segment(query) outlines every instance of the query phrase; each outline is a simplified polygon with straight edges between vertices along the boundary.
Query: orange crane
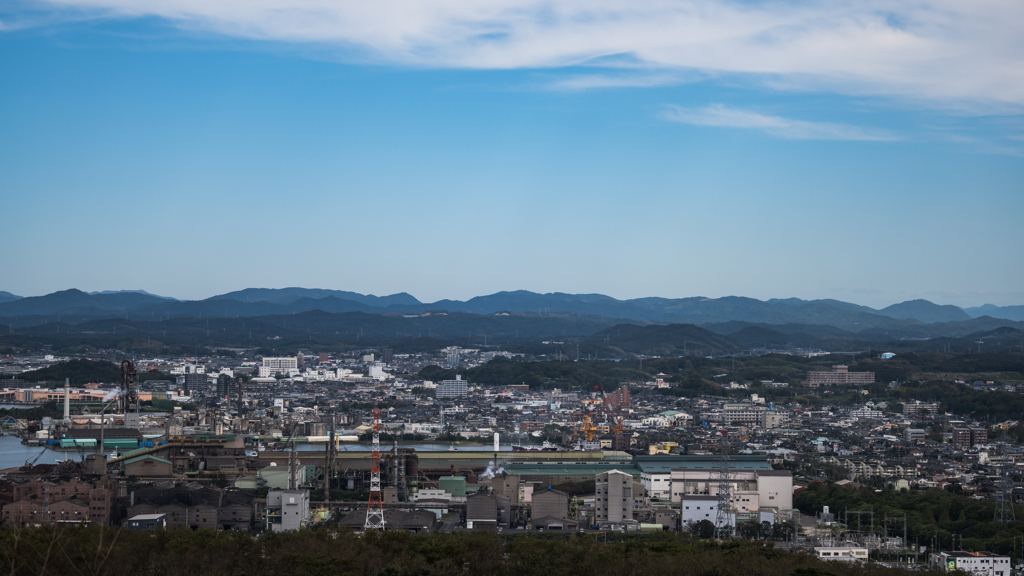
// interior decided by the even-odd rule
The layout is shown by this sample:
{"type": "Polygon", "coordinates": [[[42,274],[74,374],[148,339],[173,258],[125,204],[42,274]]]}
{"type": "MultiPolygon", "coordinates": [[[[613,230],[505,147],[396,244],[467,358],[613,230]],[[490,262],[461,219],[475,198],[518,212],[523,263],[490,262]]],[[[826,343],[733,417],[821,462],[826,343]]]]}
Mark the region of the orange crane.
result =
{"type": "Polygon", "coordinates": [[[583,423],[582,430],[587,441],[591,443],[594,439],[597,428],[593,424],[589,416],[590,415],[583,415],[582,420],[583,423]]]}

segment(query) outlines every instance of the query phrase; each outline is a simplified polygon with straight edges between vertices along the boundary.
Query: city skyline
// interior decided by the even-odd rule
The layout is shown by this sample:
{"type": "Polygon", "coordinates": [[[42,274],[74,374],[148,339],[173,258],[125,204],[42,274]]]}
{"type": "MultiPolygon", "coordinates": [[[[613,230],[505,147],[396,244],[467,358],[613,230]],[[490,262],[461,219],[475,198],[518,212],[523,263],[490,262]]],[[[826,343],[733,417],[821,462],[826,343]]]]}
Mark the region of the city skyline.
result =
{"type": "Polygon", "coordinates": [[[832,298],[877,307],[918,298],[959,306],[1024,305],[1024,228],[1024,156],[1024,7],[1006,1],[967,7],[952,2],[893,4],[682,2],[623,3],[447,2],[358,4],[315,0],[303,4],[109,0],[24,1],[0,7],[0,191],[8,249],[0,251],[6,290],[25,296],[72,288],[103,290],[137,287],[189,300],[251,286],[319,286],[376,294],[406,291],[424,300],[463,299],[504,290],[606,294],[617,298],[672,297],[832,298]]]}

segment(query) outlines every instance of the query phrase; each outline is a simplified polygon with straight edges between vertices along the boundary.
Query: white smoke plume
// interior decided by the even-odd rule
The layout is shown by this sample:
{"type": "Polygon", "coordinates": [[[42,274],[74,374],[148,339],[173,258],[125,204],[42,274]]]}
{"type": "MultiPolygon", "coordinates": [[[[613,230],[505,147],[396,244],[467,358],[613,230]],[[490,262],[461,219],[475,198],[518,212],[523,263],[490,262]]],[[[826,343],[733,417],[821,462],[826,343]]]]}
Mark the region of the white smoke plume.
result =
{"type": "Polygon", "coordinates": [[[483,472],[478,476],[478,480],[482,480],[494,478],[498,474],[504,473],[503,467],[499,467],[495,469],[495,461],[489,461],[489,462],[484,472],[483,472]]]}

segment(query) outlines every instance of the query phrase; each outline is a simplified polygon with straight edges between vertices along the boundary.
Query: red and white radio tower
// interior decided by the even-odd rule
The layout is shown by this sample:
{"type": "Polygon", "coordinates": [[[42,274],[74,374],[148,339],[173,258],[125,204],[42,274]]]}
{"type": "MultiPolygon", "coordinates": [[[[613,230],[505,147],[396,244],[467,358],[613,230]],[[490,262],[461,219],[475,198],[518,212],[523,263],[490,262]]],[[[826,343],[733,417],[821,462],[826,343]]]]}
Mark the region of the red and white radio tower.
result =
{"type": "Polygon", "coordinates": [[[380,532],[384,531],[385,525],[381,489],[380,458],[380,446],[379,442],[380,426],[380,411],[377,407],[373,409],[371,472],[371,483],[366,518],[364,526],[364,532],[372,530],[380,532]]]}

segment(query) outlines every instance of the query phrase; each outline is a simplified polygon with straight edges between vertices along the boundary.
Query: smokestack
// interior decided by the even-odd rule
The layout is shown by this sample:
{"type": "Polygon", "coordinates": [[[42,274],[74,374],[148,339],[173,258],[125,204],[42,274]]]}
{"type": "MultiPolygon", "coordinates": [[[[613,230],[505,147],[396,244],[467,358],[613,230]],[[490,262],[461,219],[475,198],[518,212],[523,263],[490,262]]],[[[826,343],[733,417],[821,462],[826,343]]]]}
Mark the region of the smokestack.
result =
{"type": "Polygon", "coordinates": [[[499,433],[495,431],[493,439],[494,452],[497,453],[499,450],[499,433]]]}
{"type": "Polygon", "coordinates": [[[65,387],[64,418],[63,418],[65,422],[70,421],[70,389],[69,378],[66,378],[65,387]]]}

